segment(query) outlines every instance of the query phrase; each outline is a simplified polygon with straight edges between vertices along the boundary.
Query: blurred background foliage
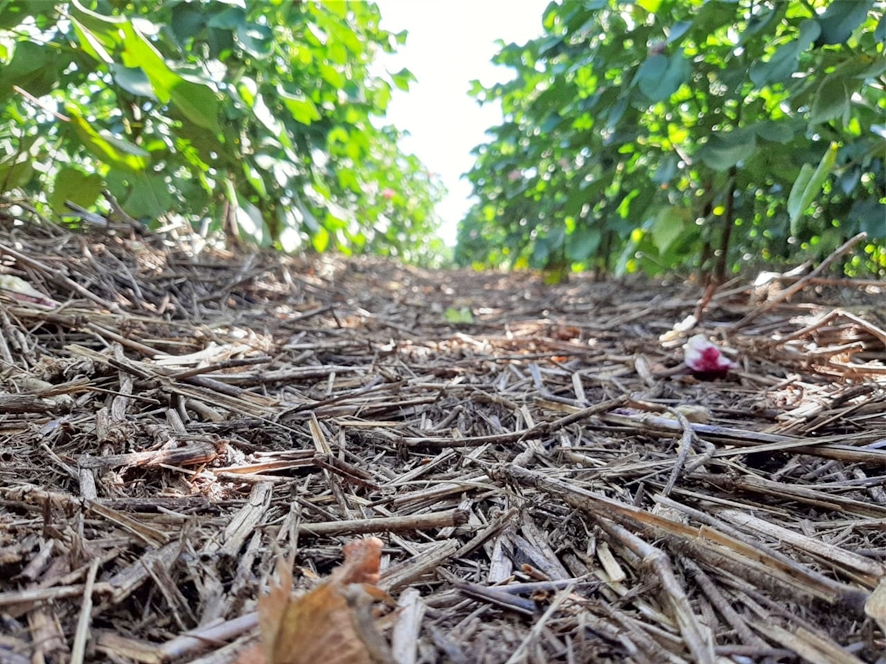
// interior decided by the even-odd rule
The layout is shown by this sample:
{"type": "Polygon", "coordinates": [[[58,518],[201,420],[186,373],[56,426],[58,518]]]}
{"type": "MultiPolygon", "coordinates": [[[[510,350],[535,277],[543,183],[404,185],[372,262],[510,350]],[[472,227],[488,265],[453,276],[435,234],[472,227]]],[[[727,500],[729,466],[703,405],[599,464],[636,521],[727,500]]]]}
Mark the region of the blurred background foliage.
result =
{"type": "Polygon", "coordinates": [[[842,266],[848,275],[886,275],[886,100],[884,3],[871,0],[563,0],[546,8],[543,36],[524,45],[503,44],[496,61],[514,71],[513,81],[486,88],[475,81],[472,93],[480,102],[501,101],[505,122],[490,131],[490,141],[476,148],[476,165],[469,174],[477,201],[459,227],[456,261],[464,265],[544,268],[554,280],[573,270],[591,269],[618,274],[693,269],[722,278],[742,267],[821,258],[860,231],[869,234],[862,251],[842,266]]]}
{"type": "MultiPolygon", "coordinates": [[[[500,101],[505,120],[476,151],[476,165],[469,174],[477,201],[459,227],[455,259],[461,265],[544,268],[554,281],[577,269],[617,274],[693,270],[723,278],[741,268],[820,259],[859,231],[869,234],[862,251],[842,264],[847,275],[886,275],[886,74],[884,3],[874,0],[563,0],[551,3],[542,17],[544,34],[524,45],[502,44],[496,62],[514,72],[512,81],[486,88],[474,81],[472,94],[480,103],[500,101]]],[[[392,52],[406,37],[380,29],[378,7],[370,2],[271,0],[250,3],[243,0],[0,0],[0,193],[26,196],[46,215],[70,213],[67,202],[89,209],[103,208],[102,191],[108,191],[127,214],[152,227],[183,220],[200,230],[279,249],[377,253],[428,266],[441,265],[445,255],[434,210],[443,188],[416,157],[399,149],[400,132],[383,121],[393,88],[407,90],[414,77],[406,70],[380,77],[370,65],[379,53],[392,52]]]]}
{"type": "Polygon", "coordinates": [[[379,8],[372,2],[330,2],[206,0],[89,1],[0,0],[0,192],[18,192],[37,201],[43,213],[69,214],[65,201],[93,209],[106,189],[129,215],[153,227],[183,219],[205,232],[225,231],[229,237],[284,250],[371,252],[422,264],[438,264],[445,248],[435,237],[438,224],[433,207],[443,194],[441,185],[416,158],[398,149],[399,131],[382,123],[393,87],[407,89],[413,78],[407,69],[381,78],[370,73],[370,65],[378,52],[391,52],[406,37],[379,29],[379,8]]]}

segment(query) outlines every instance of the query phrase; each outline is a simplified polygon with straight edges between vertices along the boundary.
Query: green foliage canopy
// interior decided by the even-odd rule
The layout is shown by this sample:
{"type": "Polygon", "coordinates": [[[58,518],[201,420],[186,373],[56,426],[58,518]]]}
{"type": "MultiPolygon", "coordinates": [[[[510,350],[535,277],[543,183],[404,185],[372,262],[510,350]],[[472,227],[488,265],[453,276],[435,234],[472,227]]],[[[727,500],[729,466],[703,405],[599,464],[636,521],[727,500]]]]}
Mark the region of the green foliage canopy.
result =
{"type": "Polygon", "coordinates": [[[56,4],[39,0],[0,0],[0,192],[19,189],[32,196],[47,192],[46,203],[61,214],[66,200],[89,208],[107,187],[131,216],[154,222],[170,212],[217,227],[224,221],[257,244],[295,251],[309,243],[315,250],[372,251],[418,262],[434,260],[440,245],[428,241],[438,226],[432,210],[443,189],[416,158],[398,149],[399,132],[381,123],[394,86],[406,90],[413,79],[408,70],[377,77],[369,68],[377,52],[392,52],[406,37],[380,29],[378,8],[373,2],[317,2],[222,0],[83,0],[56,4]]]}
{"type": "Polygon", "coordinates": [[[485,88],[475,81],[472,94],[482,102],[500,100],[506,121],[490,131],[491,141],[476,148],[477,164],[468,175],[478,200],[460,225],[455,259],[462,264],[529,266],[557,271],[592,268],[624,272],[696,267],[723,275],[745,263],[824,256],[860,230],[869,233],[865,256],[846,266],[847,271],[886,274],[886,121],[886,72],[884,6],[871,0],[636,0],[565,0],[550,4],[543,17],[544,35],[524,45],[503,45],[495,61],[514,70],[514,81],[485,88]]]}

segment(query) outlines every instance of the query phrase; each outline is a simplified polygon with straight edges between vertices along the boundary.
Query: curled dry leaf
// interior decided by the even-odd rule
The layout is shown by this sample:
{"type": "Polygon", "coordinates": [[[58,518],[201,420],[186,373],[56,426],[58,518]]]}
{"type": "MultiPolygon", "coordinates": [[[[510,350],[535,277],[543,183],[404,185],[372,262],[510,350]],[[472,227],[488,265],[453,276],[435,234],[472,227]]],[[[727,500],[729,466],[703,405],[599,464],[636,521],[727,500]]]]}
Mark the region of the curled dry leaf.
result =
{"type": "Polygon", "coordinates": [[[269,594],[258,601],[259,624],[262,645],[242,652],[237,664],[376,664],[393,661],[386,643],[376,629],[372,615],[372,598],[385,596],[374,584],[378,581],[382,542],[375,537],[349,542],[344,548],[345,562],[333,572],[325,582],[298,598],[291,595],[292,572],[282,560],[278,564],[278,583],[271,586],[269,594]]]}
{"type": "Polygon", "coordinates": [[[725,356],[719,348],[708,340],[702,333],[690,338],[684,346],[684,360],[686,364],[696,377],[707,379],[720,378],[725,377],[729,370],[738,366],[735,362],[725,356]]]}

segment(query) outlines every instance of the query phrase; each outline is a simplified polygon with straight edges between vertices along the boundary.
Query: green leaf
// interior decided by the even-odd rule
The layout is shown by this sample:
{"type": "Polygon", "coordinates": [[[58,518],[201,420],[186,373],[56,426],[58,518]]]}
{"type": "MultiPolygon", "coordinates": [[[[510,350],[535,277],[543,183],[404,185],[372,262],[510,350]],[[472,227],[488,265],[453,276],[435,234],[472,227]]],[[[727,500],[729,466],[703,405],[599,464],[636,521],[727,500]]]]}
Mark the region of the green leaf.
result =
{"type": "Polygon", "coordinates": [[[0,193],[4,193],[11,190],[21,188],[28,184],[34,174],[33,161],[25,156],[26,158],[17,160],[0,161],[0,193]]]}
{"type": "Polygon", "coordinates": [[[237,27],[236,35],[237,41],[248,53],[258,58],[263,58],[269,56],[273,50],[273,32],[266,26],[253,23],[241,25],[237,27]]]}
{"type": "Polygon", "coordinates": [[[874,199],[870,199],[859,200],[855,202],[850,210],[848,217],[850,222],[857,225],[859,231],[866,232],[871,240],[886,240],[886,222],[884,222],[884,213],[882,203],[874,199]]]}
{"type": "Polygon", "coordinates": [[[560,125],[563,120],[559,113],[555,112],[549,115],[541,125],[540,130],[542,134],[548,134],[555,130],[560,125]]]}
{"type": "Polygon", "coordinates": [[[399,71],[400,72],[390,74],[391,79],[397,88],[403,91],[408,91],[410,82],[416,82],[416,78],[409,70],[404,68],[399,71]]]}
{"type": "Polygon", "coordinates": [[[664,101],[670,98],[688,78],[690,67],[681,50],[670,57],[658,54],[652,56],[645,61],[638,71],[637,76],[641,92],[654,102],[664,101]]]}
{"type": "Polygon", "coordinates": [[[841,189],[847,196],[851,194],[860,181],[862,172],[861,166],[854,166],[856,167],[846,169],[838,176],[838,183],[841,189]]]}
{"type": "Polygon", "coordinates": [[[18,26],[31,16],[35,10],[27,0],[18,0],[20,1],[5,2],[1,4],[2,8],[0,12],[0,30],[6,30],[18,26]]]}
{"type": "Polygon", "coordinates": [[[71,23],[83,51],[99,62],[106,65],[113,63],[113,59],[106,49],[104,44],[90,31],[72,16],[71,23]]]}
{"type": "Polygon", "coordinates": [[[207,24],[207,19],[204,11],[196,9],[192,3],[181,3],[173,6],[170,24],[172,30],[176,37],[181,41],[185,41],[197,37],[207,24]]]}
{"type": "Polygon", "coordinates": [[[52,193],[49,199],[50,204],[56,212],[61,213],[68,211],[65,205],[66,200],[85,208],[92,206],[98,198],[104,186],[103,178],[95,173],[87,173],[78,168],[68,166],[60,169],[55,177],[52,193]]]}
{"type": "Polygon", "coordinates": [[[785,144],[793,140],[794,136],[794,131],[787,121],[781,121],[767,120],[762,122],[756,123],[753,127],[759,137],[771,142],[775,142],[785,144]]]}
{"type": "Polygon", "coordinates": [[[585,190],[587,188],[583,186],[576,186],[569,193],[563,208],[564,215],[575,217],[580,214],[581,210],[588,203],[590,196],[585,190]]]}
{"type": "Polygon", "coordinates": [[[210,17],[206,24],[210,27],[232,31],[237,30],[246,24],[246,13],[244,8],[235,6],[225,8],[210,17]]]}
{"type": "Polygon", "coordinates": [[[114,168],[119,168],[134,173],[144,172],[150,162],[150,154],[141,148],[127,141],[116,137],[105,131],[97,131],[81,116],[73,108],[67,108],[66,112],[75,131],[86,149],[99,159],[114,168]]]}
{"type": "Polygon", "coordinates": [[[631,239],[624,243],[622,250],[617,259],[615,267],[613,271],[616,276],[621,277],[637,271],[636,265],[637,251],[637,240],[631,239]]]}
{"type": "Polygon", "coordinates": [[[701,7],[697,9],[693,23],[693,32],[704,39],[716,33],[720,28],[731,24],[734,19],[734,10],[725,2],[705,2],[701,7]]]}
{"type": "Polygon", "coordinates": [[[779,12],[761,5],[757,5],[758,10],[748,21],[745,29],[740,36],[740,41],[743,45],[749,41],[759,33],[769,27],[773,21],[779,17],[779,12]]]}
{"type": "Polygon", "coordinates": [[[288,93],[283,89],[282,85],[277,85],[277,92],[284,104],[291,114],[294,120],[305,125],[309,125],[313,122],[321,119],[321,116],[316,106],[312,100],[304,96],[304,93],[294,94],[288,93]]]}
{"type": "Polygon", "coordinates": [[[345,230],[349,225],[349,221],[343,217],[348,216],[344,210],[340,209],[335,209],[333,214],[333,210],[327,210],[325,217],[323,226],[329,230],[334,231],[345,230]]]}
{"type": "MultiPolygon", "coordinates": [[[[608,0],[584,0],[584,5],[585,9],[593,12],[607,7],[609,3],[608,0]]],[[[551,7],[549,4],[547,11],[549,11],[551,7]]]]}
{"type": "Polygon", "coordinates": [[[568,279],[569,270],[567,266],[563,265],[548,265],[545,270],[543,281],[545,285],[555,285],[563,283],[568,279]]]}
{"type": "Polygon", "coordinates": [[[665,254],[672,245],[692,228],[692,210],[670,206],[661,209],[656,216],[651,229],[652,242],[661,254],[665,254]]]}
{"type": "Polygon", "coordinates": [[[831,76],[824,79],[817,91],[812,106],[809,119],[810,124],[818,124],[837,118],[842,118],[843,124],[848,123],[851,112],[850,107],[850,100],[851,96],[845,80],[838,76],[831,76]]]}
{"type": "Polygon", "coordinates": [[[35,97],[39,97],[50,92],[57,83],[58,72],[56,68],[59,61],[58,53],[29,41],[20,41],[15,43],[15,50],[11,61],[5,66],[0,67],[0,99],[7,100],[13,91],[13,86],[21,87],[35,97]]]}
{"type": "Polygon", "coordinates": [[[790,79],[799,66],[799,57],[815,40],[819,36],[821,29],[816,20],[808,19],[800,23],[798,38],[781,46],[767,61],[757,60],[752,64],[749,74],[752,81],[756,86],[761,87],[778,82],[784,82],[790,79]]]}
{"type": "Polygon", "coordinates": [[[678,21],[672,25],[669,32],[666,40],[668,44],[674,43],[678,43],[681,39],[688,31],[692,26],[692,21],[678,21]]]}
{"type": "Polygon", "coordinates": [[[98,39],[105,48],[113,52],[122,42],[120,28],[129,21],[123,16],[107,16],[85,8],[78,0],[72,0],[70,7],[70,15],[83,29],[88,31],[90,35],[98,39]]]}
{"type": "Polygon", "coordinates": [[[610,129],[616,126],[620,122],[626,111],[628,106],[628,96],[623,96],[617,100],[615,104],[613,104],[609,111],[607,119],[608,126],[610,129]]]}
{"type": "Polygon", "coordinates": [[[799,230],[798,222],[820,192],[825,182],[829,177],[836,162],[838,151],[838,144],[832,142],[822,158],[817,168],[813,171],[812,164],[804,164],[799,175],[792,188],[788,198],[787,206],[792,234],[797,235],[799,230]]]}
{"type": "Polygon", "coordinates": [[[142,173],[133,177],[131,183],[131,195],[125,200],[124,208],[130,215],[136,218],[144,218],[154,220],[161,215],[169,212],[173,205],[172,195],[165,176],[161,174],[142,173]]]}
{"type": "Polygon", "coordinates": [[[317,67],[324,81],[335,89],[341,89],[345,87],[346,79],[337,69],[330,65],[323,63],[318,63],[317,67]]]}
{"type": "Polygon", "coordinates": [[[156,99],[149,80],[142,69],[127,67],[116,63],[112,63],[109,68],[116,84],[131,94],[137,96],[145,97],[151,99],[156,99]]]}
{"type": "Polygon", "coordinates": [[[718,171],[724,171],[751,157],[756,149],[756,141],[754,133],[745,129],[739,129],[729,132],[717,132],[712,134],[705,145],[699,150],[698,155],[707,166],[718,171]]]}
{"type": "Polygon", "coordinates": [[[592,257],[599,247],[602,237],[602,233],[598,227],[578,227],[572,234],[567,237],[565,244],[565,250],[567,259],[571,262],[576,263],[585,263],[592,257]]]}
{"type": "Polygon", "coordinates": [[[530,261],[533,268],[540,269],[546,267],[551,254],[552,246],[550,240],[547,238],[537,238],[534,244],[530,261]]]}
{"type": "Polygon", "coordinates": [[[646,59],[641,65],[637,72],[631,85],[642,84],[646,81],[649,85],[653,85],[663,77],[668,66],[668,57],[661,54],[654,54],[646,59]]]}
{"type": "Polygon", "coordinates": [[[221,131],[218,123],[219,109],[219,97],[215,90],[204,84],[190,81],[180,77],[177,82],[170,88],[171,101],[176,108],[188,119],[196,125],[217,134],[221,131]]]}
{"type": "Polygon", "coordinates": [[[810,164],[803,164],[800,173],[794,181],[794,185],[788,198],[788,214],[792,220],[795,216],[799,216],[806,208],[801,203],[804,194],[812,178],[812,174],[815,173],[815,168],[810,164]]]}
{"type": "Polygon", "coordinates": [[[830,3],[825,12],[818,16],[817,21],[821,28],[821,33],[816,42],[817,46],[846,43],[854,30],[865,21],[868,11],[874,6],[874,0],[838,0],[830,3]]]}
{"type": "Polygon", "coordinates": [[[653,14],[658,11],[661,4],[661,0],[636,0],[636,4],[651,14],[653,14]]]}
{"type": "Polygon", "coordinates": [[[329,245],[330,239],[330,235],[328,231],[321,226],[318,226],[317,230],[313,232],[311,238],[312,248],[319,253],[325,252],[329,245]]]}
{"type": "Polygon", "coordinates": [[[457,309],[453,307],[448,307],[444,312],[443,317],[446,322],[450,324],[471,324],[475,321],[471,310],[468,306],[464,306],[457,309]]]}
{"type": "Polygon", "coordinates": [[[127,21],[121,27],[124,37],[124,49],[122,53],[123,64],[127,67],[137,67],[143,70],[150,82],[157,98],[162,103],[167,103],[171,97],[171,90],[178,81],[179,77],[174,74],[156,48],[127,21]]]}
{"type": "Polygon", "coordinates": [[[872,58],[868,56],[863,55],[858,58],[860,62],[861,67],[860,71],[852,73],[852,77],[865,80],[879,76],[886,71],[886,57],[882,53],[877,56],[872,58]]]}
{"type": "Polygon", "coordinates": [[[670,182],[677,173],[678,167],[678,157],[670,155],[662,159],[651,178],[654,183],[663,184],[670,182]]]}
{"type": "Polygon", "coordinates": [[[260,171],[252,162],[245,158],[242,163],[245,176],[256,192],[262,199],[267,198],[268,194],[266,186],[260,171]]]}
{"type": "Polygon", "coordinates": [[[226,30],[212,27],[208,27],[207,32],[206,45],[209,50],[208,57],[219,59],[225,56],[235,49],[235,44],[234,35],[230,30],[226,30]]]}
{"type": "Polygon", "coordinates": [[[217,135],[221,130],[218,124],[219,102],[217,92],[206,82],[180,76],[171,69],[157,50],[131,23],[127,22],[121,28],[124,35],[123,63],[128,67],[138,67],[143,70],[150,82],[157,99],[163,103],[171,102],[186,118],[199,127],[210,130],[217,135]]]}
{"type": "Polygon", "coordinates": [[[325,8],[340,19],[346,18],[348,11],[348,3],[343,0],[328,0],[325,4],[325,8]]]}
{"type": "MultiPolygon", "coordinates": [[[[245,76],[240,78],[237,86],[237,90],[244,103],[251,108],[255,103],[256,97],[258,93],[258,87],[256,81],[252,78],[245,76]]],[[[284,94],[281,88],[278,88],[278,93],[284,94]]]]}

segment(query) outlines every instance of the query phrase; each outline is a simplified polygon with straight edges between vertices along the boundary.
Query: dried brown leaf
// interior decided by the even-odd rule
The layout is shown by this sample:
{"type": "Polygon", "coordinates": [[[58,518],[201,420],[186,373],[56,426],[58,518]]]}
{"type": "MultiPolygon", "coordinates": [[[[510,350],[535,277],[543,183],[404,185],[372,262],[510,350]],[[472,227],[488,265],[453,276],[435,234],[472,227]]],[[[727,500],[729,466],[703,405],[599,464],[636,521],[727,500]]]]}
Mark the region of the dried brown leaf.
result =
{"type": "Polygon", "coordinates": [[[375,628],[371,613],[372,596],[378,596],[379,590],[373,586],[378,580],[382,542],[375,537],[349,542],[344,548],[345,562],[333,572],[325,582],[300,597],[292,597],[290,590],[292,582],[291,569],[281,561],[278,565],[278,583],[272,586],[268,595],[259,599],[259,622],[263,651],[253,648],[242,652],[237,664],[312,664],[318,662],[333,664],[374,664],[391,660],[386,644],[375,628]]]}

